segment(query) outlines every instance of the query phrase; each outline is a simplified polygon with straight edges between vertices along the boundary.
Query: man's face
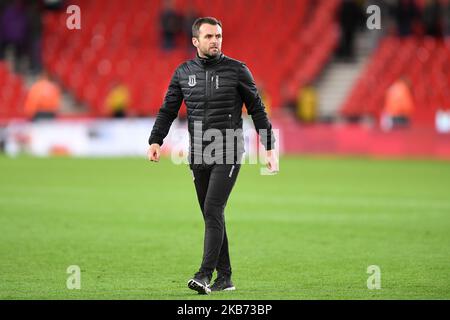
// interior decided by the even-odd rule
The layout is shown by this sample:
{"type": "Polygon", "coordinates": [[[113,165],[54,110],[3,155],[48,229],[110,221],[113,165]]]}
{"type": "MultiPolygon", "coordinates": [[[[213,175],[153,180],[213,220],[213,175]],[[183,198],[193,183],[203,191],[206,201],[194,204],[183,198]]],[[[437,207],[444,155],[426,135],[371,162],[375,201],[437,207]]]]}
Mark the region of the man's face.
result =
{"type": "Polygon", "coordinates": [[[202,24],[199,30],[199,34],[198,38],[192,38],[193,44],[198,50],[199,56],[211,58],[215,57],[221,53],[222,41],[222,28],[218,25],[202,24]]]}

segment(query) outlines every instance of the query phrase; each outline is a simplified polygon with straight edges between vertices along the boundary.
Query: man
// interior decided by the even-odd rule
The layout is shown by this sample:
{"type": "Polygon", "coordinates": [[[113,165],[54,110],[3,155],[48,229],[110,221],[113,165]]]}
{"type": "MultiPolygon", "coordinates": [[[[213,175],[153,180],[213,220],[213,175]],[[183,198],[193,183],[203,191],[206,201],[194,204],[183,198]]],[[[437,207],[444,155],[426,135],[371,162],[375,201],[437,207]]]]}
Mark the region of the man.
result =
{"type": "Polygon", "coordinates": [[[16,0],[6,7],[0,18],[0,60],[5,60],[7,50],[9,46],[13,51],[15,72],[21,72],[21,64],[26,52],[26,38],[28,25],[27,18],[23,2],[24,1],[16,0]]]}
{"type": "Polygon", "coordinates": [[[108,115],[114,118],[123,118],[127,116],[128,109],[130,104],[130,93],[128,87],[120,81],[116,81],[112,86],[110,91],[107,96],[105,103],[108,115]]]}
{"type": "Polygon", "coordinates": [[[178,35],[182,30],[180,21],[181,19],[180,15],[175,11],[175,5],[173,0],[165,0],[163,3],[163,9],[160,16],[160,23],[162,34],[162,39],[163,49],[169,51],[174,49],[176,45],[176,39],[178,35]]]}
{"type": "Polygon", "coordinates": [[[49,76],[46,72],[42,72],[38,81],[31,86],[25,102],[25,113],[31,120],[51,119],[55,118],[60,107],[61,103],[61,92],[58,86],[50,80],[49,76]]]}
{"type": "Polygon", "coordinates": [[[222,39],[222,23],[214,18],[197,18],[192,27],[192,43],[197,49],[197,55],[195,59],[185,62],[177,68],[172,78],[162,106],[157,116],[149,141],[150,147],[148,151],[149,160],[158,162],[160,157],[160,147],[168,133],[172,122],[176,117],[183,99],[187,107],[190,142],[189,166],[192,172],[198,199],[205,223],[205,233],[203,259],[200,269],[188,283],[189,288],[201,294],[207,294],[212,291],[231,290],[235,289],[231,279],[231,267],[228,249],[228,240],[225,226],[224,209],[239,172],[243,154],[242,109],[243,102],[260,135],[260,139],[267,151],[267,164],[269,171],[278,172],[278,163],[273,149],[275,141],[270,123],[251,73],[244,63],[228,57],[221,53],[222,39]],[[227,140],[216,136],[212,143],[212,137],[207,138],[212,132],[227,135],[227,140]],[[217,272],[217,278],[210,288],[210,282],[215,268],[217,272]]]}
{"type": "Polygon", "coordinates": [[[393,83],[386,92],[384,109],[381,120],[383,129],[388,130],[395,128],[401,128],[408,127],[414,110],[414,99],[411,90],[411,82],[407,77],[403,76],[393,83]]]}

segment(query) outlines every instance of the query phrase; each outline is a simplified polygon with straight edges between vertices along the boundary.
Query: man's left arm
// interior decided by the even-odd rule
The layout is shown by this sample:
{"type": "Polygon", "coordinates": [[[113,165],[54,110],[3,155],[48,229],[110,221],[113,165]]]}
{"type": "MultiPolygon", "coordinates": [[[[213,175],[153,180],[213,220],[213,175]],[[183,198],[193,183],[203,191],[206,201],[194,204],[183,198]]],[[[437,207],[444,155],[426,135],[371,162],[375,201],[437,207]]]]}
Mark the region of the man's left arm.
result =
{"type": "Polygon", "coordinates": [[[272,126],[265,111],[265,107],[259,94],[253,77],[250,71],[246,65],[243,62],[239,71],[239,80],[238,89],[245,105],[248,113],[251,117],[257,131],[260,137],[260,141],[264,146],[267,152],[267,166],[270,170],[275,172],[279,170],[278,165],[278,159],[274,149],[275,149],[275,137],[272,130],[272,126]]]}
{"type": "Polygon", "coordinates": [[[272,126],[267,116],[265,109],[265,107],[259,94],[253,77],[250,71],[246,65],[242,63],[239,73],[239,80],[238,89],[245,105],[248,113],[251,117],[257,131],[260,136],[260,140],[267,151],[274,149],[275,142],[275,138],[272,130],[272,126]]]}

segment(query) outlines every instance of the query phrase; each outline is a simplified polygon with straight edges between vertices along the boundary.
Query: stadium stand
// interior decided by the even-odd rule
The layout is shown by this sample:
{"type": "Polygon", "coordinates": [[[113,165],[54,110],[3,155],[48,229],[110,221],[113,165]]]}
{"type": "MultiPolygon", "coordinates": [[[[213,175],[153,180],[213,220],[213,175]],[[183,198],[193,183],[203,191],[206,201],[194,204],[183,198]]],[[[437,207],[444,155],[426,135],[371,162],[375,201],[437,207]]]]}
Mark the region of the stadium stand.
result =
{"type": "MultiPolygon", "coordinates": [[[[177,39],[178,47],[171,51],[162,50],[159,18],[163,1],[134,0],[126,2],[118,0],[100,1],[78,0],[73,2],[82,8],[82,30],[68,30],[66,26],[67,11],[46,11],[43,17],[43,62],[45,67],[75,99],[86,105],[90,116],[105,116],[105,99],[113,84],[122,83],[129,88],[131,95],[131,115],[152,116],[158,111],[168,83],[173,71],[179,63],[193,56],[194,51],[186,46],[186,39],[177,39]]],[[[252,71],[257,83],[263,87],[270,99],[272,109],[280,108],[283,103],[281,93],[286,88],[294,96],[303,85],[312,83],[317,79],[334,53],[339,41],[339,27],[336,20],[336,13],[340,6],[341,0],[289,0],[281,1],[259,0],[252,1],[222,0],[211,2],[200,0],[176,0],[176,10],[183,14],[192,3],[198,15],[210,15],[219,17],[224,24],[224,53],[247,63],[252,71]]],[[[359,118],[363,116],[379,117],[387,88],[400,77],[405,75],[411,80],[416,106],[412,123],[429,126],[433,124],[435,111],[450,101],[450,52],[444,41],[434,38],[388,36],[382,40],[340,110],[345,117],[359,118]]],[[[0,95],[0,116],[4,118],[22,116],[23,104],[26,89],[22,77],[11,72],[5,63],[0,62],[0,83],[2,88],[0,95]]],[[[425,2],[421,0],[417,4],[423,9],[425,2]]]]}
{"type": "Polygon", "coordinates": [[[431,38],[422,38],[411,37],[405,38],[389,37],[384,39],[372,57],[365,70],[361,75],[341,110],[342,114],[347,117],[353,117],[370,116],[378,119],[382,110],[386,91],[393,82],[403,76],[407,77],[411,83],[416,108],[412,120],[415,126],[430,127],[434,125],[435,114],[438,109],[447,107],[450,100],[450,50],[442,40],[431,38]]]}
{"type": "Polygon", "coordinates": [[[22,77],[18,75],[11,71],[8,65],[4,62],[0,60],[0,107],[0,118],[6,118],[17,117],[23,115],[23,107],[26,95],[26,89],[22,77]]]}
{"type": "MultiPolygon", "coordinates": [[[[93,116],[103,115],[105,97],[113,82],[121,81],[131,89],[132,111],[134,115],[154,115],[159,108],[168,83],[173,71],[179,63],[194,54],[181,45],[175,50],[167,52],[162,49],[158,22],[161,3],[138,0],[126,2],[117,0],[103,1],[78,0],[74,2],[83,8],[82,30],[68,30],[65,26],[67,15],[63,12],[46,14],[44,22],[44,44],[43,49],[44,65],[77,99],[89,105],[93,116]]],[[[272,102],[273,109],[281,106],[280,87],[290,82],[292,91],[316,78],[333,52],[338,40],[338,31],[334,21],[334,12],[339,4],[337,0],[304,1],[288,0],[282,2],[265,0],[248,1],[228,0],[219,0],[214,2],[194,1],[196,10],[200,13],[219,17],[224,24],[224,53],[246,62],[254,74],[256,80],[263,85],[272,102]],[[245,14],[251,9],[252,15],[245,14]]],[[[189,4],[187,0],[176,1],[178,11],[183,12],[189,4]]]]}

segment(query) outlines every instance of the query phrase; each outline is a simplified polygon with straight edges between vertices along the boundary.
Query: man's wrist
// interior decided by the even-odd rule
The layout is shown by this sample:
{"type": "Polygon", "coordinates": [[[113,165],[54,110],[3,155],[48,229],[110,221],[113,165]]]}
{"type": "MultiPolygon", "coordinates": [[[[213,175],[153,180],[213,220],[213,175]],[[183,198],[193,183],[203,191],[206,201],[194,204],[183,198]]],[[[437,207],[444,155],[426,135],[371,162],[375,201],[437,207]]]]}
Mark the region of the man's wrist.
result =
{"type": "Polygon", "coordinates": [[[162,147],[163,141],[161,138],[157,137],[150,137],[148,143],[150,144],[148,145],[157,144],[162,147]]]}

